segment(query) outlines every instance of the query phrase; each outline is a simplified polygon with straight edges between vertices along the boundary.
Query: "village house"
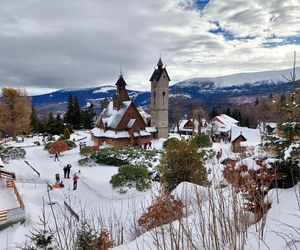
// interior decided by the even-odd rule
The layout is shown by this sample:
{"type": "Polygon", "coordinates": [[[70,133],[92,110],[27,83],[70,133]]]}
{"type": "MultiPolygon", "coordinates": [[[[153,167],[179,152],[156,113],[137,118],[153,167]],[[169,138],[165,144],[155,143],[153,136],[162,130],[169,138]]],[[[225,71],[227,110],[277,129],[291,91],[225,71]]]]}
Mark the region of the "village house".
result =
{"type": "Polygon", "coordinates": [[[103,111],[99,118],[97,119],[95,128],[91,130],[92,138],[98,146],[105,143],[114,146],[124,146],[129,145],[138,146],[148,144],[151,140],[157,136],[157,131],[155,127],[147,127],[145,121],[141,115],[133,102],[130,98],[126,89],[126,83],[121,73],[118,80],[116,83],[117,91],[116,95],[113,99],[103,111]]]}
{"type": "MultiPolygon", "coordinates": [[[[174,133],[175,132],[181,135],[194,135],[198,134],[199,124],[197,119],[185,119],[187,118],[180,120],[178,124],[178,128],[177,125],[174,129],[174,133]]],[[[206,128],[208,124],[206,120],[205,119],[201,119],[201,132],[206,128]]]]}
{"type": "Polygon", "coordinates": [[[254,147],[260,144],[261,142],[261,134],[259,130],[260,129],[253,129],[245,127],[243,127],[233,126],[231,132],[231,143],[232,151],[235,153],[239,153],[243,152],[244,149],[248,147],[254,147]]]}
{"type": "Polygon", "coordinates": [[[207,127],[207,134],[210,134],[213,138],[214,140],[218,141],[222,139],[226,140],[230,140],[231,134],[231,130],[233,127],[237,127],[239,125],[239,121],[238,121],[231,117],[225,114],[221,114],[214,117],[211,122],[207,127]]]}
{"type": "Polygon", "coordinates": [[[258,130],[259,128],[262,134],[263,133],[265,135],[270,135],[276,133],[277,133],[277,123],[271,122],[259,122],[258,127],[257,125],[258,130]]]}

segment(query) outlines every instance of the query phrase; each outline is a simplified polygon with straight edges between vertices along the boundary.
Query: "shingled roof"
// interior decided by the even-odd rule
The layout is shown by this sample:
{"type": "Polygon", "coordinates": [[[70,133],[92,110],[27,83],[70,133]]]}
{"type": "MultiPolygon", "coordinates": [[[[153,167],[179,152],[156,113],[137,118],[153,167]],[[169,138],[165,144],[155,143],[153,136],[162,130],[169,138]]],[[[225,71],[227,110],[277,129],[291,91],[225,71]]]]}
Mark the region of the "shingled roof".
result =
{"type": "Polygon", "coordinates": [[[124,79],[122,74],[121,74],[118,80],[115,85],[122,86],[126,86],[127,85],[124,79]]]}
{"type": "Polygon", "coordinates": [[[151,83],[153,81],[159,81],[159,80],[164,72],[165,72],[167,76],[169,81],[170,81],[170,79],[167,72],[165,66],[163,69],[163,64],[161,58],[159,58],[159,60],[157,64],[158,68],[154,70],[154,71],[150,79],[151,83]]]}

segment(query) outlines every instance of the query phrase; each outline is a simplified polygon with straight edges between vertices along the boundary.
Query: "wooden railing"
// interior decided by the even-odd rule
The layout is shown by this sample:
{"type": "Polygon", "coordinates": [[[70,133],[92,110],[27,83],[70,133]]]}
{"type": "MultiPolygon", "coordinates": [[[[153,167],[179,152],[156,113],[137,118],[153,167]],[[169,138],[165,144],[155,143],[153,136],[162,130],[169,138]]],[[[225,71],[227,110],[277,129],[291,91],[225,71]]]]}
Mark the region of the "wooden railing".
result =
{"type": "Polygon", "coordinates": [[[12,187],[16,196],[20,208],[25,208],[24,204],[20,195],[14,181],[12,180],[7,180],[7,187],[12,187]]]}

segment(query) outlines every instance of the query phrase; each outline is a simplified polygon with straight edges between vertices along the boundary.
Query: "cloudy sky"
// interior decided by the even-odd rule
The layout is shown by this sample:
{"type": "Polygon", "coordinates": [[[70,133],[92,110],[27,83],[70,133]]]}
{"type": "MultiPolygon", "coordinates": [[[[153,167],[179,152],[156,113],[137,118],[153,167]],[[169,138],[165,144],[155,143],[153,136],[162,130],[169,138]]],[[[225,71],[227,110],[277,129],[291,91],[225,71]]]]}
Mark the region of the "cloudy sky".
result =
{"type": "Polygon", "coordinates": [[[292,67],[293,51],[297,51],[300,62],[300,0],[127,0],[0,0],[0,86],[25,88],[29,94],[44,93],[54,89],[91,87],[112,84],[116,82],[122,64],[125,79],[131,89],[150,90],[149,79],[161,53],[173,83],[195,76],[216,76],[234,73],[282,69],[292,67]]]}

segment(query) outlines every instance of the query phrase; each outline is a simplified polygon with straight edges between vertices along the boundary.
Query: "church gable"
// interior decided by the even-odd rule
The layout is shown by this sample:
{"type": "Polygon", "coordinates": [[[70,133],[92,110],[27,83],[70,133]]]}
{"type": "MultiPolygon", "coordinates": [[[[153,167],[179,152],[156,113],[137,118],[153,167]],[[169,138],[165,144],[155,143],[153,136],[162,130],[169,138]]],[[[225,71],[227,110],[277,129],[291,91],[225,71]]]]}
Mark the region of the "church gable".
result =
{"type": "Polygon", "coordinates": [[[137,130],[135,129],[145,129],[146,125],[142,117],[137,109],[133,103],[131,102],[130,106],[128,107],[123,116],[117,128],[119,130],[124,130],[131,129],[135,131],[137,130]]]}

